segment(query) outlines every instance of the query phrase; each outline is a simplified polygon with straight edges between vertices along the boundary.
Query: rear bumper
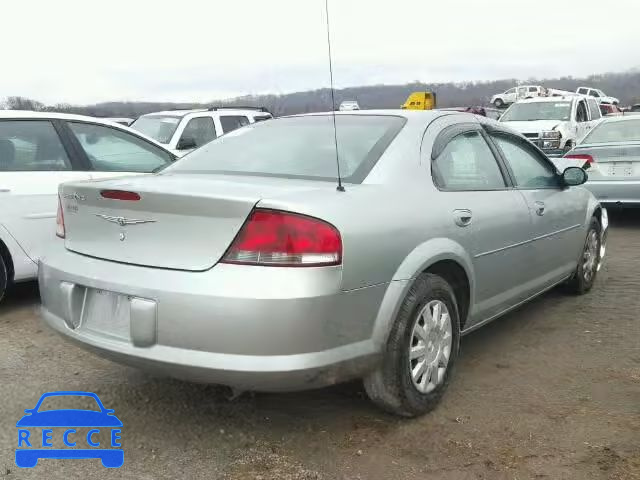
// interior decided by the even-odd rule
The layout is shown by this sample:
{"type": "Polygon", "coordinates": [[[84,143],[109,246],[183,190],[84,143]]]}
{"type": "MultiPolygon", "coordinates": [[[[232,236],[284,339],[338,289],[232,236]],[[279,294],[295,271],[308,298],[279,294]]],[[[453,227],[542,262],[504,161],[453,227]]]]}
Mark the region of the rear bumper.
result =
{"type": "Polygon", "coordinates": [[[600,203],[610,206],[640,206],[640,180],[590,180],[583,186],[593,193],[600,203]]]}
{"type": "Polygon", "coordinates": [[[387,285],[382,285],[345,292],[340,290],[341,269],[337,267],[288,269],[284,268],[219,265],[206,272],[181,272],[127,265],[86,257],[66,250],[62,247],[53,249],[40,263],[39,280],[42,299],[42,317],[45,323],[71,341],[100,355],[118,362],[188,380],[227,385],[241,389],[267,391],[282,391],[314,388],[362,376],[375,367],[379,355],[372,340],[373,325],[387,285]],[[123,294],[131,301],[126,335],[115,336],[89,327],[82,314],[87,290],[96,289],[123,294]]]}

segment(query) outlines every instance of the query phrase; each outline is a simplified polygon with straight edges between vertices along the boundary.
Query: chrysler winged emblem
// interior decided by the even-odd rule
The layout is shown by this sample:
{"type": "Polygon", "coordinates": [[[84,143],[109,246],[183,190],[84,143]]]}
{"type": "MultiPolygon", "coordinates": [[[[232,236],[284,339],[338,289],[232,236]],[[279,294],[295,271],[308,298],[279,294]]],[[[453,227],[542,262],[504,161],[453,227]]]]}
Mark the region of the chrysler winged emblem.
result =
{"type": "Polygon", "coordinates": [[[115,223],[122,227],[127,225],[131,225],[147,223],[155,223],[155,220],[132,219],[119,216],[112,216],[100,214],[96,214],[96,216],[113,223],[115,223]]]}

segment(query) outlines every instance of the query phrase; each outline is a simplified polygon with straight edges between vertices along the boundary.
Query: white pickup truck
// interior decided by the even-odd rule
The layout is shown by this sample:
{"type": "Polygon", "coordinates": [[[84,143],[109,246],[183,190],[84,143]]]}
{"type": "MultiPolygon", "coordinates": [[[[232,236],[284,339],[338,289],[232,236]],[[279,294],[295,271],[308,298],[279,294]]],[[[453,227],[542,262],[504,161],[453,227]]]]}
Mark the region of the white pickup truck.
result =
{"type": "Polygon", "coordinates": [[[576,95],[557,97],[540,97],[516,102],[503,114],[500,120],[512,128],[521,133],[541,149],[549,156],[561,156],[575,146],[578,140],[588,133],[602,117],[598,104],[594,98],[576,95]]]}

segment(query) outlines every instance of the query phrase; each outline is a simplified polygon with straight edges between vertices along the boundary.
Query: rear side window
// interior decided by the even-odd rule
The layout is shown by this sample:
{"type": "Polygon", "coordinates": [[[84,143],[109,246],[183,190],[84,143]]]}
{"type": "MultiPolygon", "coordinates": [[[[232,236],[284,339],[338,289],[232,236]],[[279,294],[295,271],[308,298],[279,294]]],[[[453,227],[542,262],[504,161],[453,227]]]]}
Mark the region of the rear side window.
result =
{"type": "Polygon", "coordinates": [[[97,171],[108,171],[142,173],[150,173],[170,163],[172,159],[169,153],[148,142],[129,133],[112,128],[99,125],[76,122],[67,122],[70,128],[84,150],[93,168],[97,171]]]}
{"type": "Polygon", "coordinates": [[[537,92],[537,87],[529,87],[529,92],[537,92]]]}
{"type": "Polygon", "coordinates": [[[474,131],[455,136],[446,146],[441,153],[432,163],[432,175],[437,186],[442,189],[459,191],[480,190],[492,190],[503,189],[506,185],[503,175],[491,150],[480,133],[474,131]]]}
{"type": "Polygon", "coordinates": [[[600,118],[602,116],[597,102],[593,99],[589,99],[588,101],[588,105],[591,116],[591,120],[596,120],[600,118]]]}
{"type": "Polygon", "coordinates": [[[190,120],[185,127],[181,136],[181,140],[186,140],[184,139],[192,140],[196,147],[199,147],[207,143],[216,138],[215,126],[214,125],[213,118],[209,116],[199,117],[190,120]]]}
{"type": "Polygon", "coordinates": [[[502,151],[504,156],[511,168],[515,177],[516,185],[521,188],[526,189],[554,188],[559,186],[558,178],[556,173],[552,167],[542,160],[534,149],[523,142],[505,135],[496,134],[492,136],[498,146],[502,151]]]}
{"type": "Polygon", "coordinates": [[[56,131],[49,121],[30,121],[0,121],[0,171],[58,171],[71,170],[71,163],[56,131]]]}
{"type": "MultiPolygon", "coordinates": [[[[313,115],[307,116],[281,118],[255,123],[220,137],[201,148],[184,157],[166,170],[199,173],[237,174],[291,178],[302,178],[334,181],[337,177],[336,156],[333,117],[329,115],[313,115]]],[[[335,118],[338,153],[342,178],[348,183],[361,183],[406,122],[404,117],[385,115],[340,115],[335,118]]]]}
{"type": "Polygon", "coordinates": [[[224,133],[227,133],[247,125],[250,123],[248,118],[245,116],[220,116],[220,120],[222,127],[224,133]]]}

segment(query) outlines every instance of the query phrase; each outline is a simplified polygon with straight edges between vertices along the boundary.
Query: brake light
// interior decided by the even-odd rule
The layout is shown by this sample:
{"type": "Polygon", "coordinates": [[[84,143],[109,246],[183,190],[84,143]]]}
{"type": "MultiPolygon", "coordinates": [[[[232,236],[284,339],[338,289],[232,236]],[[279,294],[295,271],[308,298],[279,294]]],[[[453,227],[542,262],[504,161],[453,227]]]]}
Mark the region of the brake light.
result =
{"type": "Polygon", "coordinates": [[[220,262],[226,263],[271,266],[291,266],[298,267],[339,265],[342,259],[342,245],[340,233],[333,225],[319,219],[303,215],[281,211],[262,209],[255,209],[220,262]]]}
{"type": "Polygon", "coordinates": [[[568,154],[564,156],[564,158],[577,160],[581,160],[582,161],[586,164],[590,164],[595,162],[592,156],[587,154],[568,154]]]}
{"type": "Polygon", "coordinates": [[[141,197],[138,193],[129,191],[113,190],[102,190],[100,193],[103,198],[119,200],[128,201],[139,201],[141,197]]]}
{"type": "Polygon", "coordinates": [[[64,216],[62,208],[60,196],[58,196],[58,206],[56,218],[56,236],[61,238],[65,238],[65,233],[64,216]]]}

